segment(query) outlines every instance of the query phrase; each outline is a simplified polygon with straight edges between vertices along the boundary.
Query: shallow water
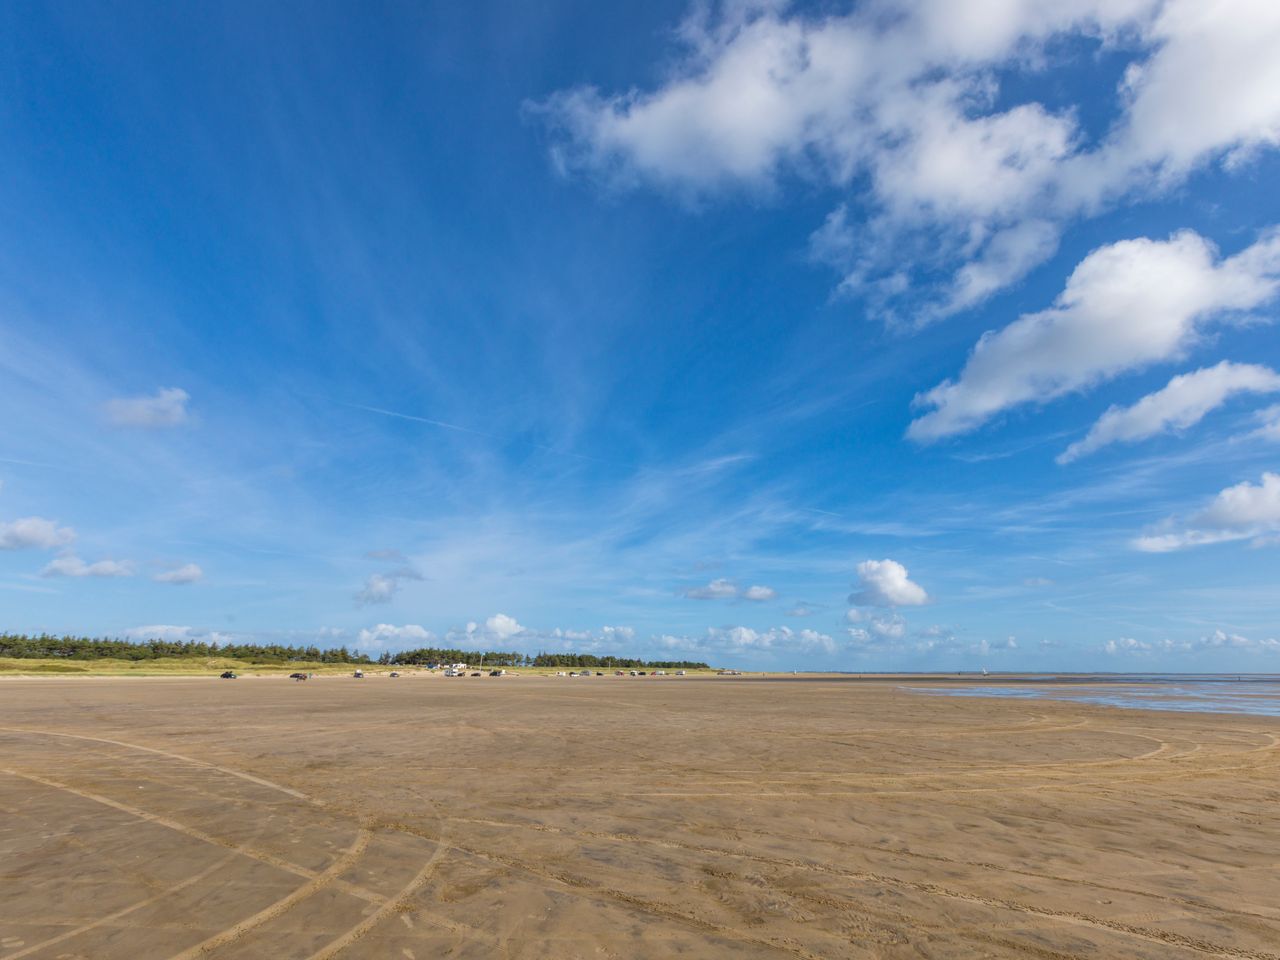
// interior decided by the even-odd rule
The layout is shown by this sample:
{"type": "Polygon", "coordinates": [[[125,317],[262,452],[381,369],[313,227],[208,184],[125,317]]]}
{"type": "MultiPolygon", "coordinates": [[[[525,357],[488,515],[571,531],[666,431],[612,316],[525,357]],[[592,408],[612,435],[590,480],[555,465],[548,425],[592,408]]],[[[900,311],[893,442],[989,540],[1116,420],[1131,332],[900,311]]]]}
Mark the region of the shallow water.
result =
{"type": "Polygon", "coordinates": [[[1050,699],[1136,709],[1280,716],[1280,682],[1269,680],[1244,680],[1181,681],[1161,680],[1132,685],[1109,682],[1095,686],[1079,683],[1068,686],[1041,684],[1023,686],[1009,684],[938,688],[931,689],[909,688],[914,692],[936,696],[1050,699]]]}

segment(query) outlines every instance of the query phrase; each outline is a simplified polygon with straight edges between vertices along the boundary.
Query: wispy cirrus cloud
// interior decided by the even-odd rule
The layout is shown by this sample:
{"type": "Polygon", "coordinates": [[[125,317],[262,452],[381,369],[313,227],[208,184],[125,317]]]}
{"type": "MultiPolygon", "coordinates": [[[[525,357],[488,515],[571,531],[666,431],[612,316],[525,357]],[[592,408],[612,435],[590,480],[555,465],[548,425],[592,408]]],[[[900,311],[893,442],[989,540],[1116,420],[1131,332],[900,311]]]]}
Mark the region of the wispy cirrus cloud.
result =
{"type": "Polygon", "coordinates": [[[106,403],[105,410],[108,421],[115,426],[126,427],[157,428],[181,426],[189,421],[188,402],[191,396],[182,388],[169,387],[158,389],[154,395],[111,399],[106,403]]]}

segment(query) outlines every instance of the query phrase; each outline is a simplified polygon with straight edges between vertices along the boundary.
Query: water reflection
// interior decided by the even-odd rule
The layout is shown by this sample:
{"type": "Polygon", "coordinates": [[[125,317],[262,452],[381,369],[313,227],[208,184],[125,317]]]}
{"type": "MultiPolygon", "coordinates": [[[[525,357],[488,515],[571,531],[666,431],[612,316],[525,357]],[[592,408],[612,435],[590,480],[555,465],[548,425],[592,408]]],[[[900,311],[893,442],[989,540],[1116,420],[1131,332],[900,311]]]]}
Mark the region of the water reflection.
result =
{"type": "Polygon", "coordinates": [[[1280,682],[1248,680],[1237,682],[1216,680],[1193,682],[1150,682],[1126,687],[1108,682],[1103,690],[1080,684],[1068,686],[1038,684],[1034,686],[990,685],[937,688],[930,689],[907,687],[914,692],[934,696],[1051,699],[1137,709],[1280,716],[1280,682]]]}

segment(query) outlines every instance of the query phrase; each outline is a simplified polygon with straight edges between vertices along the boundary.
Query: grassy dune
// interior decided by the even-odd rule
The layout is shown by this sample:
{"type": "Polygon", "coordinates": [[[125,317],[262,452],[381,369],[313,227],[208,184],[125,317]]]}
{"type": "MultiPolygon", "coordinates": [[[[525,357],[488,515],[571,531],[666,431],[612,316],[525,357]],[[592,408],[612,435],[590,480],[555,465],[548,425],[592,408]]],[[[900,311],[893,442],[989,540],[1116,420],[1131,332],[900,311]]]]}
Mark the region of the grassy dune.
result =
{"type": "Polygon", "coordinates": [[[81,676],[154,676],[215,675],[229,669],[238,673],[271,675],[276,674],[286,675],[295,671],[331,674],[351,673],[353,665],[298,662],[282,663],[259,663],[229,658],[167,658],[132,661],[108,659],[82,660],[58,659],[24,659],[0,658],[0,676],[46,676],[50,675],[81,676]]]}
{"type": "MultiPolygon", "coordinates": [[[[348,675],[356,669],[355,664],[330,664],[310,662],[266,663],[229,658],[179,658],[175,657],[133,661],[109,659],[82,660],[60,659],[30,659],[0,658],[0,676],[215,676],[227,669],[243,675],[287,675],[295,671],[329,675],[348,675]]],[[[422,667],[406,666],[367,665],[360,668],[368,675],[373,676],[396,670],[405,675],[426,671],[422,667]]],[[[508,673],[529,676],[553,676],[559,671],[567,672],[573,668],[505,668],[508,673]]],[[[691,670],[686,671],[688,675],[715,675],[715,670],[691,670]]],[[[598,668],[607,676],[612,676],[615,668],[598,668]]],[[[667,676],[675,676],[675,670],[667,670],[667,676]]]]}

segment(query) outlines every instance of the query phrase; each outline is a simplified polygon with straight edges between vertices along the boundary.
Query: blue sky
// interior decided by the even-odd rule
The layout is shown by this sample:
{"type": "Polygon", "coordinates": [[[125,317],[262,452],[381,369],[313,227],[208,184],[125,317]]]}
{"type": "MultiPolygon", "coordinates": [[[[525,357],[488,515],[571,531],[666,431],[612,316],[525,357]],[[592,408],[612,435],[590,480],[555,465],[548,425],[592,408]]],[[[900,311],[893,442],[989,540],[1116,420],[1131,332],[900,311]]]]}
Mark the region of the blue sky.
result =
{"type": "Polygon", "coordinates": [[[748,668],[1280,670],[1280,190],[1280,7],[1258,0],[1010,0],[976,13],[939,0],[853,4],[342,4],[92,5],[6,4],[1,14],[0,207],[0,601],[8,630],[344,643],[374,653],[430,643],[689,657],[748,668]]]}

